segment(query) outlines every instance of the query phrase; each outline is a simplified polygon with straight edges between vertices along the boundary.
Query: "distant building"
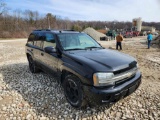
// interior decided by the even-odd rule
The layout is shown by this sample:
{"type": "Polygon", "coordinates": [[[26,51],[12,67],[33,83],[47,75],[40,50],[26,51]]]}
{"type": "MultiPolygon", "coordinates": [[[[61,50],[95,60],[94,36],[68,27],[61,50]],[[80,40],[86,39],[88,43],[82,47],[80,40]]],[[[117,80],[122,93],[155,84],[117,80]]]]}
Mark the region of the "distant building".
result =
{"type": "Polygon", "coordinates": [[[133,19],[132,24],[132,25],[135,30],[140,32],[142,28],[142,19],[140,17],[138,18],[133,19]]]}
{"type": "Polygon", "coordinates": [[[156,28],[154,27],[146,26],[142,26],[142,31],[149,31],[153,33],[156,32],[156,28]]]}

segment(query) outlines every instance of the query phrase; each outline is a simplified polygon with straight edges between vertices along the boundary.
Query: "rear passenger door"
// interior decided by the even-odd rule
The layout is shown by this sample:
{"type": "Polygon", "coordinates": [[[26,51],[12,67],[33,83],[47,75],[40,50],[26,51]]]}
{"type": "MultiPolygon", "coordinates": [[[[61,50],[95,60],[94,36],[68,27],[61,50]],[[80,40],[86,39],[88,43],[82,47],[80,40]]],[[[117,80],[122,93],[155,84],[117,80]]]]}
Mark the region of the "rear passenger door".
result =
{"type": "Polygon", "coordinates": [[[29,55],[33,55],[33,49],[34,45],[35,35],[32,33],[31,33],[28,38],[28,40],[26,44],[26,52],[29,53],[31,54],[29,55]]]}
{"type": "Polygon", "coordinates": [[[53,74],[53,72],[57,72],[57,67],[58,65],[57,66],[58,60],[58,58],[57,53],[50,53],[50,54],[45,52],[44,49],[46,47],[52,47],[56,48],[56,44],[55,35],[52,33],[45,33],[45,38],[43,42],[43,51],[41,51],[41,59],[45,68],[45,70],[53,74]]]}
{"type": "Polygon", "coordinates": [[[35,45],[36,40],[35,42],[36,38],[36,34],[35,33],[31,33],[29,36],[27,44],[27,52],[31,53],[30,54],[36,63],[37,59],[36,53],[37,49],[36,51],[37,47],[35,45]]]}

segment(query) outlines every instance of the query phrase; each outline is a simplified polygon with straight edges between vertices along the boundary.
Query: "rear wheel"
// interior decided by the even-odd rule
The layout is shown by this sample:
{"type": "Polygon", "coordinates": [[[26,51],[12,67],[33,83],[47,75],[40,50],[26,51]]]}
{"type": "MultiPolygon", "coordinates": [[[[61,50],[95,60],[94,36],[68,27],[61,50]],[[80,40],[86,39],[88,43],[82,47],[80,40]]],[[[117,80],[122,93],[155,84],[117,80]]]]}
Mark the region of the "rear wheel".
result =
{"type": "Polygon", "coordinates": [[[64,83],[63,81],[64,92],[67,100],[73,107],[78,108],[84,107],[86,104],[86,102],[84,98],[84,94],[81,83],[80,79],[74,75],[67,75],[65,78],[64,83]]]}
{"type": "Polygon", "coordinates": [[[37,68],[33,59],[32,56],[29,56],[28,59],[29,64],[29,68],[32,73],[36,73],[39,72],[39,69],[37,68]]]}

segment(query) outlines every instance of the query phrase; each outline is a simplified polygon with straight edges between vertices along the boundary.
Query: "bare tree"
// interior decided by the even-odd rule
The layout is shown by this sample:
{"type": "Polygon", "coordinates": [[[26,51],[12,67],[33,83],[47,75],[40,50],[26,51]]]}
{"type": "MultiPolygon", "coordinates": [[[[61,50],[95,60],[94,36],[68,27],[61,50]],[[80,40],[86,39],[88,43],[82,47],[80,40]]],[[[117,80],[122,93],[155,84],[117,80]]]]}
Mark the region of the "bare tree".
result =
{"type": "Polygon", "coordinates": [[[1,15],[7,10],[6,3],[2,0],[0,0],[0,15],[1,15]]]}
{"type": "MultiPolygon", "coordinates": [[[[132,26],[132,22],[120,21],[73,21],[68,18],[63,18],[60,16],[56,16],[51,13],[47,13],[46,15],[40,14],[36,11],[27,10],[23,11],[19,9],[12,11],[12,14],[10,11],[10,15],[7,11],[7,7],[3,0],[0,0],[0,38],[9,37],[27,37],[30,32],[35,29],[44,29],[48,28],[57,29],[73,29],[78,31],[82,31],[86,28],[88,27],[92,27],[97,30],[100,29],[105,29],[105,27],[116,30],[116,29],[120,29],[131,28],[132,26]]],[[[151,26],[156,27],[157,30],[160,30],[160,22],[143,22],[143,25],[146,26],[151,26]]]]}

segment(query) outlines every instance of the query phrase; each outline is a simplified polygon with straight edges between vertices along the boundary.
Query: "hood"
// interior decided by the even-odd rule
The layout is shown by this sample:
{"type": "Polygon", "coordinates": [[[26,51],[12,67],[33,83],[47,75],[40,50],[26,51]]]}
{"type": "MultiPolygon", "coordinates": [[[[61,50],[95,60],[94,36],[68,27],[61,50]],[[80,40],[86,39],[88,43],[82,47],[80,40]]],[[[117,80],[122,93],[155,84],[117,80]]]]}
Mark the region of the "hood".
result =
{"type": "Polygon", "coordinates": [[[69,54],[70,57],[75,59],[82,64],[84,63],[97,70],[98,71],[115,71],[129,67],[130,64],[136,60],[132,57],[126,54],[121,53],[117,51],[108,49],[101,49],[99,50],[94,50],[78,51],[70,51],[69,54]]]}

